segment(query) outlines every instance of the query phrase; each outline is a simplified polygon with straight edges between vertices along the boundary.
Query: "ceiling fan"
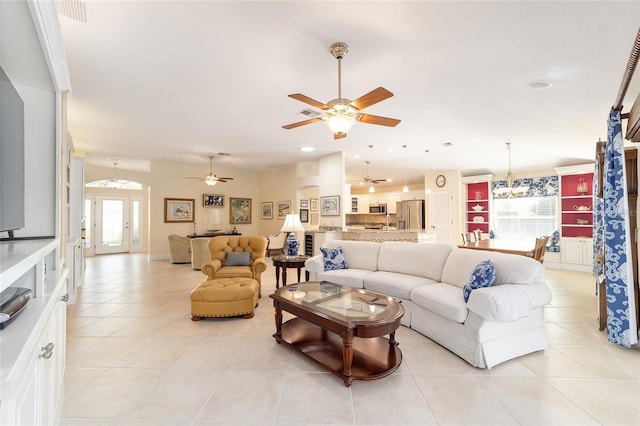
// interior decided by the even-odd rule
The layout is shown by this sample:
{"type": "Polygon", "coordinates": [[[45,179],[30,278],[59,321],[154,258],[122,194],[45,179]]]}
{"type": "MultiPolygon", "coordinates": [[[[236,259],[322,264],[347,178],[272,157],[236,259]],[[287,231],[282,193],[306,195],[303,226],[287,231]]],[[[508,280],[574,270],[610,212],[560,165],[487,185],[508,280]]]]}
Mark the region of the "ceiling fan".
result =
{"type": "Polygon", "coordinates": [[[393,96],[391,92],[381,86],[353,101],[342,97],[341,84],[341,61],[348,51],[348,45],[343,42],[337,42],[330,46],[330,51],[338,60],[338,97],[326,103],[320,102],[299,93],[287,95],[290,97],[320,109],[324,111],[318,117],[282,126],[285,129],[291,129],[316,122],[321,121],[325,122],[334,134],[334,139],[345,138],[349,130],[356,121],[390,127],[395,127],[401,120],[391,118],[362,113],[363,109],[393,96]]]}
{"type": "Polygon", "coordinates": [[[377,184],[381,182],[390,182],[392,178],[380,179],[374,179],[369,176],[369,166],[370,162],[368,161],[364,161],[367,165],[367,175],[363,180],[359,181],[356,182],[360,184],[360,185],[369,184],[377,184]]]}
{"type": "Polygon", "coordinates": [[[210,186],[214,186],[218,182],[226,182],[234,179],[231,177],[218,177],[213,173],[212,169],[212,165],[214,156],[208,156],[210,163],[210,170],[208,174],[203,177],[188,177],[188,179],[198,179],[199,181],[203,181],[210,186]]]}

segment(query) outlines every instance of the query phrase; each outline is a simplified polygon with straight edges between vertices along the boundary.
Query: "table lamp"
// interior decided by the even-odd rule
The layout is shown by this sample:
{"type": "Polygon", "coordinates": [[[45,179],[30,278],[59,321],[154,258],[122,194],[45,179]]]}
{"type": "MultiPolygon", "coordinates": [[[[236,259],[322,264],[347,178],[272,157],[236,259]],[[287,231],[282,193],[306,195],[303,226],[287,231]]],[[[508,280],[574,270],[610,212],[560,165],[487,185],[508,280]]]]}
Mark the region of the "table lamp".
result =
{"type": "Polygon", "coordinates": [[[301,223],[299,215],[295,213],[291,213],[286,215],[284,224],[282,228],[281,227],[281,232],[287,232],[288,234],[285,244],[288,256],[297,256],[298,254],[299,242],[296,235],[296,232],[304,232],[304,229],[301,223]]]}

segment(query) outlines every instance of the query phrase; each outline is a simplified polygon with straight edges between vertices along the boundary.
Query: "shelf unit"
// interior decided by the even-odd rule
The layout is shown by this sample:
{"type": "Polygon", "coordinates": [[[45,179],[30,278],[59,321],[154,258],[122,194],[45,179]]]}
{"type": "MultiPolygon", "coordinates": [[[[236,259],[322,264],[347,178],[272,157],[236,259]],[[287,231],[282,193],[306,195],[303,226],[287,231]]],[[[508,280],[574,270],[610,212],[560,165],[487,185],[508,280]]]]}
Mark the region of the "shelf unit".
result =
{"type": "Polygon", "coordinates": [[[472,232],[479,229],[484,234],[490,233],[490,210],[491,206],[490,197],[490,182],[493,175],[484,175],[482,176],[474,176],[462,178],[466,185],[465,212],[465,224],[464,229],[468,232],[472,232]]]}
{"type": "Polygon", "coordinates": [[[592,185],[593,181],[593,173],[581,173],[560,176],[561,237],[593,238],[593,189],[592,185]]]}

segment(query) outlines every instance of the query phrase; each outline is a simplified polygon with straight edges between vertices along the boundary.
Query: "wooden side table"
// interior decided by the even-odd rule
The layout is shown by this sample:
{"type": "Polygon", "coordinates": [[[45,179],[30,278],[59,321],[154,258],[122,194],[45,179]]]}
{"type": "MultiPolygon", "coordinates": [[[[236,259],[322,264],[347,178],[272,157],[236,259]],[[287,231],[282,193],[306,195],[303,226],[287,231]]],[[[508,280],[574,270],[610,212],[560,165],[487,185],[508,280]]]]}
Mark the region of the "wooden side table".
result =
{"type": "MultiPolygon", "coordinates": [[[[273,264],[275,268],[276,278],[276,289],[280,288],[279,287],[280,270],[282,270],[282,285],[285,286],[287,285],[287,268],[297,268],[297,282],[300,282],[301,274],[301,269],[304,265],[305,261],[310,257],[308,256],[285,256],[281,255],[272,257],[273,264]]],[[[309,273],[305,270],[305,280],[308,281],[309,279],[309,273]]]]}

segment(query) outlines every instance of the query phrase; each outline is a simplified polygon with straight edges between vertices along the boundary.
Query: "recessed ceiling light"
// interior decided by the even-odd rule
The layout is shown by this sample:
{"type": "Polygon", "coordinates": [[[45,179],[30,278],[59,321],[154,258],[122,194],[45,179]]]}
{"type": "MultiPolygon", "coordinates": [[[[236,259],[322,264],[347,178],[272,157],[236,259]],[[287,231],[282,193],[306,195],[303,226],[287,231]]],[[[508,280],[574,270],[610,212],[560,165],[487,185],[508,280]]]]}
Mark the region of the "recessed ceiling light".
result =
{"type": "Polygon", "coordinates": [[[354,158],[358,159],[359,157],[360,159],[360,155],[356,154],[355,156],[354,154],[354,158]]]}
{"type": "Polygon", "coordinates": [[[311,152],[315,150],[315,148],[313,147],[306,146],[308,147],[300,147],[299,150],[303,152],[311,152]]]}
{"type": "Polygon", "coordinates": [[[534,82],[530,82],[528,85],[529,88],[538,89],[548,88],[552,86],[552,83],[547,81],[532,81],[534,82]]]}

